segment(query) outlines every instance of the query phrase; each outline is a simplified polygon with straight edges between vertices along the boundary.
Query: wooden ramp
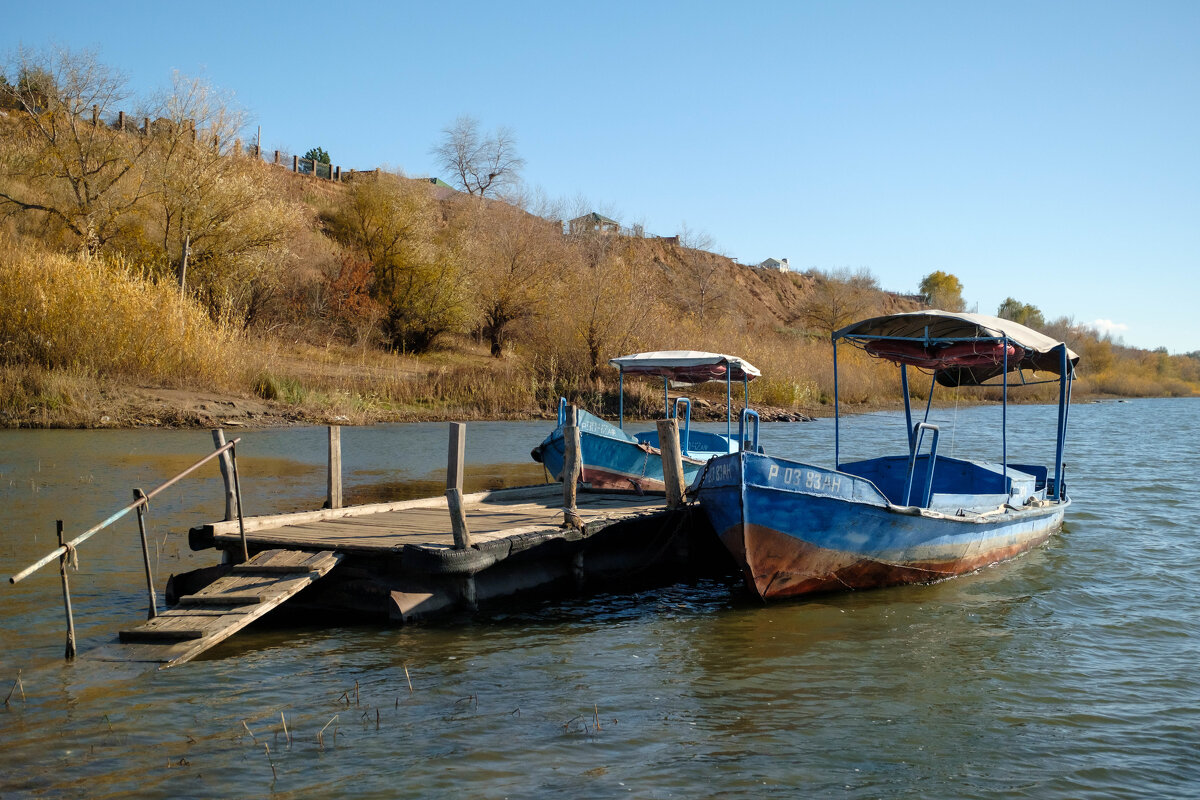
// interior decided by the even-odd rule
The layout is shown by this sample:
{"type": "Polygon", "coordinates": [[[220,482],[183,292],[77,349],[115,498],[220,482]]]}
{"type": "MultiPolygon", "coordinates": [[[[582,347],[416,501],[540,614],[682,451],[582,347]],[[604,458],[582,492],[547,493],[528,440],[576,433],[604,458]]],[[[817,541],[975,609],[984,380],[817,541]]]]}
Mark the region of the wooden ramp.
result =
{"type": "Polygon", "coordinates": [[[137,627],[119,632],[119,643],[110,644],[88,655],[98,660],[156,662],[165,667],[189,661],[275,608],[327,573],[342,560],[343,554],[331,551],[311,552],[275,549],[262,552],[244,564],[235,565],[230,574],[217,580],[196,594],[180,597],[178,605],[137,627]]]}

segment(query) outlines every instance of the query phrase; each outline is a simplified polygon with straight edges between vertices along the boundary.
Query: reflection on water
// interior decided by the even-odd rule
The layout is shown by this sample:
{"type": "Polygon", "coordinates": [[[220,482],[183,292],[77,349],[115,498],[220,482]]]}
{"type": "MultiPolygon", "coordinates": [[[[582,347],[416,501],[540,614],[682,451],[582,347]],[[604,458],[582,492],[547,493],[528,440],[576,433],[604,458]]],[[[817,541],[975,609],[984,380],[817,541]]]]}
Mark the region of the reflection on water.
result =
{"type": "MultiPolygon", "coordinates": [[[[838,595],[768,606],[754,604],[736,582],[713,581],[509,608],[451,623],[400,628],[298,625],[250,629],[193,664],[149,674],[130,665],[61,664],[61,597],[53,571],[0,590],[0,697],[21,677],[26,697],[0,710],[0,794],[117,796],[590,797],[972,797],[1194,797],[1200,784],[1200,625],[1197,478],[1192,462],[1200,424],[1195,401],[1157,400],[1074,407],[1067,456],[1072,506],[1064,533],[1019,561],[939,584],[838,595]]],[[[0,535],[0,563],[8,575],[53,546],[53,519],[64,515],[77,529],[212,446],[204,432],[10,432],[0,453],[0,490],[10,519],[0,535]]],[[[445,425],[344,429],[347,495],[357,502],[441,491],[446,445],[445,425]]],[[[257,512],[316,507],[324,497],[323,430],[245,432],[239,455],[247,496],[257,512]]],[[[82,548],[76,612],[87,645],[144,615],[136,527],[122,524],[82,548]]],[[[549,425],[495,423],[468,426],[468,487],[537,482],[541,467],[523,459],[549,425]]],[[[216,468],[181,492],[165,492],[150,514],[162,573],[210,563],[211,555],[188,552],[181,533],[224,507],[216,468]]],[[[832,423],[763,425],[768,450],[825,464],[832,463],[832,423]]],[[[999,408],[935,410],[946,447],[1000,454],[998,434],[971,425],[997,421],[999,408]]],[[[1009,458],[1044,461],[1053,450],[1053,408],[1010,408],[1009,458]]],[[[901,416],[881,413],[845,421],[844,459],[903,448],[901,416]]]]}

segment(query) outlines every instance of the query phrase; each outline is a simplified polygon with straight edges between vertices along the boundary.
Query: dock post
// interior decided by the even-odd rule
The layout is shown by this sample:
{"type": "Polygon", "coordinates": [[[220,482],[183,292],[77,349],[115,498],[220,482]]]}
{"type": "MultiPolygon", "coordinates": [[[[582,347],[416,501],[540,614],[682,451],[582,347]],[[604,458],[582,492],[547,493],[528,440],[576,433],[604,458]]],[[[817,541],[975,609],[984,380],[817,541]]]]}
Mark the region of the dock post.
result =
{"type": "MultiPolygon", "coordinates": [[[[65,650],[65,660],[73,660],[76,656],[76,641],[72,607],[69,590],[68,570],[69,550],[60,556],[60,572],[67,625],[67,636],[65,650]]],[[[59,547],[63,547],[64,543],[63,528],[63,520],[57,520],[56,525],[59,547]]]]}
{"type": "Polygon", "coordinates": [[[447,467],[446,489],[455,488],[461,494],[463,490],[463,484],[465,453],[465,423],[451,422],[449,426],[449,443],[447,467]]]}
{"type": "Polygon", "coordinates": [[[148,619],[154,619],[157,615],[157,605],[148,550],[145,520],[145,512],[148,507],[148,503],[145,493],[139,488],[134,488],[133,493],[134,500],[140,502],[136,509],[146,577],[149,602],[148,619]]]}
{"type": "Polygon", "coordinates": [[[327,497],[326,508],[337,509],[341,508],[343,503],[342,482],[342,463],[340,437],[340,426],[330,425],[328,431],[328,455],[327,497]]]}
{"type": "MultiPolygon", "coordinates": [[[[225,486],[225,521],[234,520],[235,500],[235,493],[232,478],[232,469],[231,458],[227,450],[219,459],[220,470],[225,486]]],[[[215,449],[222,447],[226,444],[223,429],[212,430],[212,435],[215,449]]]]}
{"type": "Polygon", "coordinates": [[[462,502],[462,497],[465,449],[465,423],[452,423],[449,428],[449,441],[446,486],[447,505],[450,515],[455,545],[455,549],[466,549],[470,547],[470,535],[462,502]]]}
{"type": "Polygon", "coordinates": [[[563,485],[563,499],[564,525],[570,527],[580,527],[581,521],[577,512],[577,484],[582,468],[580,432],[577,423],[577,406],[569,405],[566,410],[566,417],[563,429],[564,445],[564,463],[562,475],[563,485]]]}
{"type": "Polygon", "coordinates": [[[680,446],[677,419],[657,420],[657,429],[666,491],[667,507],[671,509],[679,508],[683,505],[685,488],[682,464],[682,455],[680,446]]]}
{"type": "Polygon", "coordinates": [[[249,561],[248,546],[245,529],[243,511],[242,497],[236,459],[236,447],[231,447],[229,451],[235,496],[236,512],[239,525],[240,538],[242,549],[242,563],[249,561]]]}

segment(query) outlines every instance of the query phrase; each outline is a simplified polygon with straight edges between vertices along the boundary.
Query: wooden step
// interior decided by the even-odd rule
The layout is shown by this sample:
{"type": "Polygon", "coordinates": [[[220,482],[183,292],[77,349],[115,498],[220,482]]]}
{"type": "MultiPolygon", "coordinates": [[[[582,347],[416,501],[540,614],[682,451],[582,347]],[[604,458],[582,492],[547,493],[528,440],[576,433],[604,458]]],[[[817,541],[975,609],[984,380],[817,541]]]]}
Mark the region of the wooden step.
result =
{"type": "Polygon", "coordinates": [[[317,567],[306,564],[260,564],[246,563],[233,566],[232,572],[241,575],[269,575],[292,574],[306,574],[319,571],[317,567]]]}
{"type": "Polygon", "coordinates": [[[198,629],[186,629],[146,628],[142,627],[129,630],[120,630],[118,636],[121,643],[155,643],[185,641],[199,639],[205,637],[205,632],[198,629]]]}
{"type": "Polygon", "coordinates": [[[183,606],[209,605],[224,606],[249,606],[256,605],[262,602],[262,596],[257,594],[214,593],[210,594],[200,593],[201,594],[187,595],[179,598],[178,605],[183,606]]]}
{"type": "Polygon", "coordinates": [[[250,570],[233,572],[218,579],[199,593],[181,597],[178,604],[136,628],[119,632],[118,642],[93,651],[91,655],[99,660],[154,662],[167,666],[191,660],[281,604],[326,574],[342,560],[343,554],[332,551],[321,552],[273,550],[260,553],[245,565],[250,570]],[[269,575],[254,574],[253,570],[266,567],[272,571],[269,575]],[[288,568],[281,570],[272,569],[280,566],[288,568]]]}

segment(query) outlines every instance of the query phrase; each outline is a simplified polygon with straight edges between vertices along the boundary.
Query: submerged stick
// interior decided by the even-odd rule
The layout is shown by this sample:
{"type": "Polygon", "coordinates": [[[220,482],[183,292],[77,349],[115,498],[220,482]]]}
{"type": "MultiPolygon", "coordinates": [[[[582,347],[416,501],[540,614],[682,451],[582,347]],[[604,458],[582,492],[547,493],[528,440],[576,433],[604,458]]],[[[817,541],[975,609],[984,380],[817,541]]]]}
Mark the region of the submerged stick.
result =
{"type": "Polygon", "coordinates": [[[257,744],[256,738],[252,732],[247,725],[245,720],[242,721],[243,726],[247,733],[252,736],[252,741],[257,744]]]}
{"type": "MultiPolygon", "coordinates": [[[[23,686],[21,678],[21,670],[18,669],[17,678],[13,686],[4,702],[5,706],[8,706],[13,693],[20,690],[21,698],[22,702],[25,702],[25,696],[23,690],[23,686]]],[[[411,683],[410,685],[410,692],[411,690],[411,683]]]]}
{"type": "Polygon", "coordinates": [[[406,664],[404,664],[404,669],[409,690],[411,695],[413,692],[413,688],[410,675],[406,664]]]}
{"type": "Polygon", "coordinates": [[[273,780],[277,780],[277,775],[275,767],[271,758],[269,744],[264,743],[265,752],[272,770],[273,776],[273,780]]]}
{"type": "Polygon", "coordinates": [[[288,731],[285,718],[283,712],[281,712],[281,720],[283,727],[283,731],[289,747],[290,748],[291,744],[291,740],[290,735],[288,731]]]}

